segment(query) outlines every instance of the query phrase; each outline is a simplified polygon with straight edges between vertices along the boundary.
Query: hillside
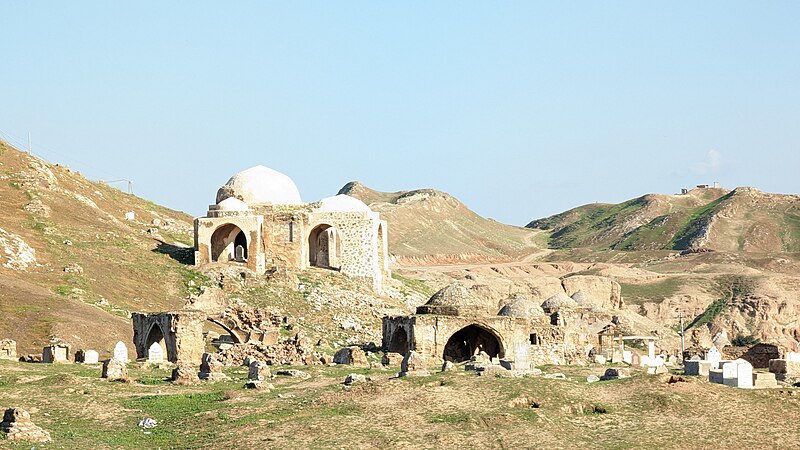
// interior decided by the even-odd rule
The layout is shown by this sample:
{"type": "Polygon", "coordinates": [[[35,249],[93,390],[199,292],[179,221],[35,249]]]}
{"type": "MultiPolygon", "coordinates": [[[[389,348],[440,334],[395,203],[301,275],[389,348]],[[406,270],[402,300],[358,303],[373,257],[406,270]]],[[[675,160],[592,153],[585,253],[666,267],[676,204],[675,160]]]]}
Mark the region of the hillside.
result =
{"type": "Polygon", "coordinates": [[[677,250],[696,249],[774,253],[800,251],[800,196],[764,193],[753,188],[741,187],[731,191],[716,189],[695,189],[684,195],[670,195],[650,194],[618,204],[594,204],[581,206],[547,218],[532,221],[527,228],[551,231],[549,243],[551,248],[562,249],[589,248],[595,250],[677,250]]]}
{"type": "Polygon", "coordinates": [[[499,261],[519,259],[538,250],[536,243],[539,233],[524,228],[507,225],[493,220],[481,217],[451,195],[431,189],[426,189],[386,193],[373,190],[357,182],[350,182],[338,192],[353,196],[363,201],[390,223],[389,234],[389,250],[401,263],[499,261]]]}
{"type": "Polygon", "coordinates": [[[191,244],[191,218],[185,214],[167,209],[99,182],[92,182],[66,167],[45,162],[0,142],[0,206],[4,211],[0,226],[0,313],[4,319],[0,324],[0,336],[15,338],[22,352],[38,352],[49,337],[62,337],[78,347],[92,347],[102,351],[111,349],[116,341],[132,334],[127,318],[130,311],[178,308],[190,292],[190,282],[198,275],[176,259],[190,258],[192,253],[180,250],[191,244]],[[125,220],[127,212],[133,212],[135,220],[125,220]]]}

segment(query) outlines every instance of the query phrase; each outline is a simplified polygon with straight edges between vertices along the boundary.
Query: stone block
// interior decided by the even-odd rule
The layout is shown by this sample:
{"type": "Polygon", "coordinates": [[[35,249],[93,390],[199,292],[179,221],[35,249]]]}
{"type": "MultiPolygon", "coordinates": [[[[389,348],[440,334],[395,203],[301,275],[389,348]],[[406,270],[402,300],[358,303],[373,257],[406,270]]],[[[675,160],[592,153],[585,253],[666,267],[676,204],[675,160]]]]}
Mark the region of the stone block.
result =
{"type": "Polygon", "coordinates": [[[692,376],[700,376],[700,360],[688,360],[684,362],[684,374],[692,376]]]}
{"type": "Polygon", "coordinates": [[[721,369],[710,369],[709,372],[709,382],[713,383],[722,384],[723,384],[724,379],[723,374],[723,370],[721,369]]]}
{"type": "Polygon", "coordinates": [[[10,339],[4,339],[0,341],[0,359],[17,360],[17,346],[15,341],[10,339]]]}
{"type": "Polygon", "coordinates": [[[86,364],[98,364],[99,362],[99,355],[97,351],[93,350],[85,350],[84,352],[83,363],[86,364]]]}
{"type": "Polygon", "coordinates": [[[366,355],[362,349],[356,346],[352,346],[343,348],[336,352],[333,359],[335,364],[351,365],[363,367],[369,367],[366,355]]]}
{"type": "Polygon", "coordinates": [[[15,441],[37,443],[44,443],[51,442],[50,434],[33,423],[28,412],[18,408],[11,408],[4,411],[3,420],[0,424],[0,431],[6,433],[6,438],[10,441],[15,441]]]}
{"type": "Polygon", "coordinates": [[[800,377],[800,361],[792,361],[784,359],[773,359],[769,361],[769,372],[776,374],[776,378],[779,380],[783,380],[790,378],[800,377]]]}
{"type": "Polygon", "coordinates": [[[747,361],[743,360],[737,360],[736,364],[737,370],[737,383],[736,387],[741,388],[753,388],[753,368],[751,364],[747,361]]]}
{"type": "Polygon", "coordinates": [[[610,380],[628,377],[629,373],[627,369],[619,368],[608,368],[600,379],[603,380],[610,380]]]}
{"type": "Polygon", "coordinates": [[[382,361],[381,361],[384,366],[393,367],[399,367],[404,357],[404,356],[398,353],[392,352],[385,352],[382,357],[382,361]]]}
{"type": "Polygon", "coordinates": [[[105,378],[109,381],[116,381],[125,382],[129,381],[127,368],[125,362],[115,358],[104,361],[102,372],[102,377],[105,378]]]}
{"type": "Polygon", "coordinates": [[[775,374],[768,372],[757,372],[753,374],[753,388],[774,388],[778,387],[775,374]]]}
{"type": "Polygon", "coordinates": [[[738,373],[737,366],[736,362],[731,361],[731,362],[722,363],[723,384],[727,386],[733,387],[737,387],[738,383],[738,373]]]}
{"type": "Polygon", "coordinates": [[[249,365],[248,375],[248,379],[251,380],[263,381],[272,377],[271,369],[268,365],[259,361],[254,361],[249,365]]]}

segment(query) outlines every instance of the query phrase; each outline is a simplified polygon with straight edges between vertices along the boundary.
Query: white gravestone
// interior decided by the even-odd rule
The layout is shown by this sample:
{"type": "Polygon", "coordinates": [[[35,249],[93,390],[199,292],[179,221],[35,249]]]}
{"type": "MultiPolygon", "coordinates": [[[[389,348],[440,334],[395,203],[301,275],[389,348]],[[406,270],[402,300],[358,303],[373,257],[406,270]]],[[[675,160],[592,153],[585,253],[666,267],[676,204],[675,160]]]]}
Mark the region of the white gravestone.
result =
{"type": "Polygon", "coordinates": [[[125,344],[120,340],[115,346],[113,356],[114,358],[126,363],[128,362],[128,350],[125,344]]]}
{"type": "Polygon", "coordinates": [[[723,363],[722,368],[723,380],[723,384],[727,386],[736,387],[738,386],[738,364],[734,361],[723,363]]]}
{"type": "Polygon", "coordinates": [[[148,349],[148,363],[164,363],[164,355],[163,350],[161,346],[158,342],[154,342],[148,349]]]}
{"type": "Polygon", "coordinates": [[[719,351],[716,346],[712,346],[710,350],[707,353],[705,359],[711,363],[711,367],[715,369],[720,368],[719,363],[721,360],[721,355],[719,351]]]}
{"type": "Polygon", "coordinates": [[[99,362],[99,355],[97,351],[93,350],[86,350],[84,353],[84,364],[98,364],[99,362]]]}
{"type": "Polygon", "coordinates": [[[740,359],[736,361],[737,371],[737,387],[742,388],[753,388],[753,370],[752,366],[749,362],[740,359]]]}

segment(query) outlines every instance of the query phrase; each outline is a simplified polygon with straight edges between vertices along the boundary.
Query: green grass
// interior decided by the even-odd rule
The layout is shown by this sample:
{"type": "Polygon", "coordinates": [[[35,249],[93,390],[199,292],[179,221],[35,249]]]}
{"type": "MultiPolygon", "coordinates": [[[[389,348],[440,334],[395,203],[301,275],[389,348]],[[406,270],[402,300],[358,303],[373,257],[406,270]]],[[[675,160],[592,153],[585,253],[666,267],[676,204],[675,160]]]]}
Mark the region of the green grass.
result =
{"type": "Polygon", "coordinates": [[[683,250],[689,248],[693,242],[707,226],[720,204],[731,197],[733,193],[733,191],[705,205],[694,210],[683,222],[673,237],[670,242],[669,247],[676,250],[683,250]]]}
{"type": "MultiPolygon", "coordinates": [[[[421,294],[426,297],[430,297],[435,293],[435,289],[431,287],[426,283],[424,281],[409,277],[401,275],[396,272],[392,272],[392,278],[401,282],[409,290],[421,294]]],[[[404,295],[408,295],[408,292],[401,290],[404,295]]]]}
{"type": "Polygon", "coordinates": [[[622,296],[627,304],[639,305],[648,302],[660,303],[666,299],[674,296],[685,282],[684,279],[677,277],[671,277],[663,280],[649,283],[641,284],[620,283],[622,296]]]}
{"type": "Polygon", "coordinates": [[[453,413],[445,413],[435,414],[428,418],[428,423],[443,423],[453,425],[468,422],[471,417],[469,413],[461,412],[455,412],[453,413]]]}

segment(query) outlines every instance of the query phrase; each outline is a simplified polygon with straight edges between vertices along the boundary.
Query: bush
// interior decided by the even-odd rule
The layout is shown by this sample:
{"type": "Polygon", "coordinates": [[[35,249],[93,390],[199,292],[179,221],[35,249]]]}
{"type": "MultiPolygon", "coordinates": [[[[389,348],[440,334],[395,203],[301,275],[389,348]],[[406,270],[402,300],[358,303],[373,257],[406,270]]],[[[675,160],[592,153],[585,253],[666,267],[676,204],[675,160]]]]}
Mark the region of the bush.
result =
{"type": "Polygon", "coordinates": [[[742,347],[751,346],[760,343],[760,340],[751,335],[748,336],[738,335],[731,342],[733,346],[742,347]]]}

